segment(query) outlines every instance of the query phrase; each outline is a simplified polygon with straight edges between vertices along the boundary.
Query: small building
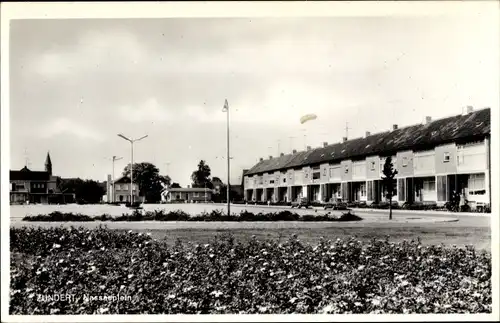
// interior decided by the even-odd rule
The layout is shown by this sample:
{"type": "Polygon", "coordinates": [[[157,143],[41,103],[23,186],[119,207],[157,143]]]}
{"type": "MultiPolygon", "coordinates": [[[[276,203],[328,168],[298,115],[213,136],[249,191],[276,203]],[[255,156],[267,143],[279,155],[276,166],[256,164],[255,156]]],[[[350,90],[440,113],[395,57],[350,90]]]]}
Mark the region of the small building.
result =
{"type": "MultiPolygon", "coordinates": [[[[114,192],[114,202],[123,203],[130,202],[130,198],[131,194],[130,189],[130,185],[131,181],[129,177],[123,176],[113,182],[115,187],[114,192]]],[[[133,203],[136,202],[144,202],[144,197],[141,198],[139,188],[137,183],[133,183],[132,192],[133,199],[133,203]]]]}
{"type": "Polygon", "coordinates": [[[10,203],[13,204],[39,203],[44,204],[55,203],[65,203],[73,200],[74,198],[72,194],[66,194],[60,190],[59,184],[61,180],[61,178],[52,174],[52,164],[49,152],[46,158],[44,171],[32,171],[26,166],[19,170],[11,170],[9,178],[10,184],[10,203]]]}
{"type": "Polygon", "coordinates": [[[182,202],[189,202],[193,203],[198,202],[208,202],[212,201],[213,190],[206,188],[166,188],[163,194],[166,202],[173,202],[177,201],[182,202]]]}

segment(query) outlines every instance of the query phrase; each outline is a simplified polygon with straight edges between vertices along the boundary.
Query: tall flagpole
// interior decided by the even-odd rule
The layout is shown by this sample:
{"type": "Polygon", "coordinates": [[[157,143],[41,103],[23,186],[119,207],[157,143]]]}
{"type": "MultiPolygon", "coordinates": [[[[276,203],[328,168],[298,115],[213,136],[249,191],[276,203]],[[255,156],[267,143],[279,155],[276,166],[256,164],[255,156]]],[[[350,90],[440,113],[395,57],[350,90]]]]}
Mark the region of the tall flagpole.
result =
{"type": "Polygon", "coordinates": [[[227,113],[227,175],[228,179],[227,186],[227,215],[229,216],[231,215],[230,210],[230,142],[229,121],[229,108],[228,103],[226,98],[224,106],[223,111],[227,113]]]}

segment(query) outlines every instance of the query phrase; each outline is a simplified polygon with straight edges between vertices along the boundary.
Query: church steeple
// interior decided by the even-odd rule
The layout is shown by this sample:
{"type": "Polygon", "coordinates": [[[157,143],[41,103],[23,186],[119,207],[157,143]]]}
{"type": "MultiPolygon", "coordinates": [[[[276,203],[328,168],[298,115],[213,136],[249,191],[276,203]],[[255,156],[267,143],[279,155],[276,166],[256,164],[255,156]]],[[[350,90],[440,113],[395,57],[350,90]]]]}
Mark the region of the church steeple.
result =
{"type": "Polygon", "coordinates": [[[52,175],[52,164],[49,152],[48,151],[45,163],[45,171],[46,171],[50,174],[48,175],[52,175]]]}

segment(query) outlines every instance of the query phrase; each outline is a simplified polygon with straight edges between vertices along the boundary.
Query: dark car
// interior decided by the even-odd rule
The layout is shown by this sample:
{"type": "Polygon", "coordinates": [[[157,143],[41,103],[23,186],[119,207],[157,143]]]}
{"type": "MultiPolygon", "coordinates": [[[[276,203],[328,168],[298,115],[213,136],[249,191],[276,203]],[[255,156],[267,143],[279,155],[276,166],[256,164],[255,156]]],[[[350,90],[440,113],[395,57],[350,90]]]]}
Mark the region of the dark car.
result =
{"type": "Polygon", "coordinates": [[[306,207],[304,208],[309,208],[310,204],[307,198],[299,198],[291,203],[291,208],[298,207],[296,208],[306,207]]]}
{"type": "Polygon", "coordinates": [[[331,198],[329,201],[324,204],[324,209],[330,209],[330,208],[334,210],[346,210],[348,209],[347,204],[340,199],[335,198],[331,198]]]}

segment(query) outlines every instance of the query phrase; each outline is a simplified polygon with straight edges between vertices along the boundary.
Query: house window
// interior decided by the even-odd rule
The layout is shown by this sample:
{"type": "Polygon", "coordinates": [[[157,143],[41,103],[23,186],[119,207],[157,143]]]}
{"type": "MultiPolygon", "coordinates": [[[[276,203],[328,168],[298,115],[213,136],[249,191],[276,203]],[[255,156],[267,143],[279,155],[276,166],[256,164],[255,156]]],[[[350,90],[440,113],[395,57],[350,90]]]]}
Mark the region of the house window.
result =
{"type": "Polygon", "coordinates": [[[444,163],[445,161],[445,163],[450,161],[450,153],[448,152],[444,152],[443,161],[444,163]]]}
{"type": "Polygon", "coordinates": [[[305,178],[308,178],[308,173],[306,171],[305,175],[305,178]]]}
{"type": "Polygon", "coordinates": [[[128,190],[128,185],[124,184],[122,187],[123,190],[128,190]]]}
{"type": "Polygon", "coordinates": [[[376,163],[377,162],[373,161],[371,163],[371,170],[374,171],[375,171],[376,167],[376,163]]]}
{"type": "Polygon", "coordinates": [[[286,183],[286,178],[283,178],[283,182],[286,183]]]}
{"type": "Polygon", "coordinates": [[[270,184],[274,184],[276,182],[274,180],[270,180],[270,184]]]}
{"type": "Polygon", "coordinates": [[[348,165],[345,165],[345,173],[348,173],[349,169],[348,165]]]}
{"type": "Polygon", "coordinates": [[[314,174],[313,172],[313,180],[316,179],[320,179],[320,173],[319,172],[315,172],[314,174]]]}
{"type": "Polygon", "coordinates": [[[328,175],[327,174],[327,170],[328,169],[324,168],[323,173],[324,176],[328,175]]]}
{"type": "Polygon", "coordinates": [[[402,166],[404,167],[408,166],[408,157],[404,156],[403,158],[402,156],[402,166]]]}
{"type": "Polygon", "coordinates": [[[366,184],[362,183],[360,186],[360,188],[361,196],[364,197],[367,195],[366,186],[366,184]]]}
{"type": "Polygon", "coordinates": [[[473,175],[469,175],[468,184],[468,188],[470,196],[471,195],[483,195],[486,193],[485,186],[485,175],[483,174],[471,174],[473,175]]]}

